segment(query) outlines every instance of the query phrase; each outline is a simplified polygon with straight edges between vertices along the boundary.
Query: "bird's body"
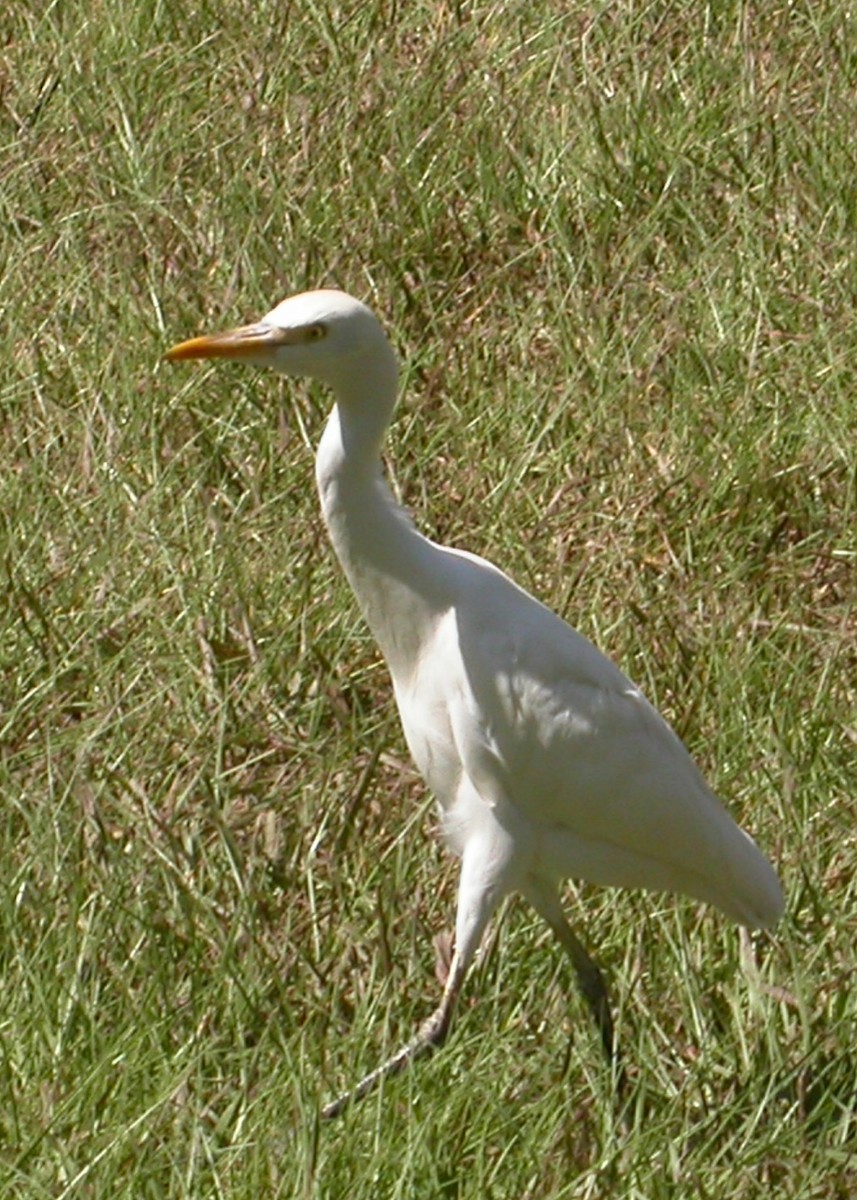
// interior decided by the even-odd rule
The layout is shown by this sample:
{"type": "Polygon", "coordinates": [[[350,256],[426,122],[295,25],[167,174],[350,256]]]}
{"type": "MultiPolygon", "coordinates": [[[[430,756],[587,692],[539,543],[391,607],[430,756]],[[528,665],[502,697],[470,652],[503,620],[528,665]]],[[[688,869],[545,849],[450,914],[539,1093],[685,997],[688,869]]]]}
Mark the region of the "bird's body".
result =
{"type": "MultiPolygon", "coordinates": [[[[712,903],[732,919],[751,928],[771,926],[782,913],[782,893],[774,871],[748,835],[727,814],[671,728],[618,668],[588,641],[487,561],[466,552],[437,545],[419,533],[395,502],[380,474],[380,449],[396,400],[397,358],[372,312],[344,293],[322,290],[286,300],[255,326],[181,344],[169,357],[237,357],[320,379],[332,386],[336,401],[319,445],[315,472],[324,517],[335,551],[389,666],[406,740],[417,767],[441,806],[445,836],[462,860],[453,962],[441,1005],[414,1043],[360,1084],[356,1096],[444,1035],[455,998],[489,919],[504,895],[517,890],[544,916],[570,953],[610,1053],[613,1036],[601,977],[566,924],[559,905],[558,884],[569,877],[599,884],[673,891],[712,903]]],[[[341,1110],[350,1095],[328,1108],[328,1115],[341,1110]]]]}

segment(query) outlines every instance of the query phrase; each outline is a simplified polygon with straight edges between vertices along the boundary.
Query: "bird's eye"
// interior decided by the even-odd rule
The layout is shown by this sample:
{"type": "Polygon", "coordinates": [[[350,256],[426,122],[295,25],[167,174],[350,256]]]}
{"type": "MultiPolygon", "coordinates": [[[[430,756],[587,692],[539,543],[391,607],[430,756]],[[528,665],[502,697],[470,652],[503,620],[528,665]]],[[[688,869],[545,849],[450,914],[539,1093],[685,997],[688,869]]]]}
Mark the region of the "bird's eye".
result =
{"type": "Polygon", "coordinates": [[[306,337],[307,341],[318,341],[324,338],[327,332],[326,326],[320,323],[316,323],[307,327],[306,332],[306,337]]]}

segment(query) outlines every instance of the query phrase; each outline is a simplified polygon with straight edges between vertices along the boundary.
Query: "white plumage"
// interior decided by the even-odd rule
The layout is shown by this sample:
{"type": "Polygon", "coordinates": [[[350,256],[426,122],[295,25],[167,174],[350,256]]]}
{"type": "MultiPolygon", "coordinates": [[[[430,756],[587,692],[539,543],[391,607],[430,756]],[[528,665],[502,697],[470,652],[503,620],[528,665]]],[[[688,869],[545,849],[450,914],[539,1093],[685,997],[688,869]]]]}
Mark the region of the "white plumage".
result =
{"type": "Polygon", "coordinates": [[[411,1043],[324,1111],[329,1117],[444,1037],[463,980],[491,916],[504,895],[517,890],[543,915],[568,951],[610,1057],[616,1054],[604,981],[565,920],[558,897],[559,884],[566,876],[605,885],[673,891],[709,902],[737,922],[752,928],[773,926],[783,911],[783,898],[777,876],[752,839],[737,826],[708,787],[675,733],[620,670],[583,637],[488,562],[467,552],[441,547],[420,534],[395,502],[380,474],[380,449],[396,402],[397,358],[378,321],[365,305],[339,291],[321,290],[286,299],[255,325],[180,343],[167,358],[240,358],[291,375],[318,378],[333,389],[335,404],[318,447],[316,474],[322,509],[333,546],[390,669],[407,744],[420,771],[441,806],[446,837],[462,860],[453,959],[441,1003],[411,1043]]]}

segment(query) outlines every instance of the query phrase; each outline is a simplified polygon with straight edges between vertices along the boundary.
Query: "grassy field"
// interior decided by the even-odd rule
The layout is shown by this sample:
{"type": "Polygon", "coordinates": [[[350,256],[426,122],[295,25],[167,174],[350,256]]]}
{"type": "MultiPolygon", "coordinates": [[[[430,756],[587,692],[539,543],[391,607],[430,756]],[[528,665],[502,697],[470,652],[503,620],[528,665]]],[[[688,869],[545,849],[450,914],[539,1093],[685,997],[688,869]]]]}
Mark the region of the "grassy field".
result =
{"type": "Polygon", "coordinates": [[[852,1198],[857,1192],[856,496],[857,17],[846,3],[480,3],[55,1],[10,0],[2,20],[0,547],[2,551],[0,1190],[5,1197],[636,1198],[852,1198]],[[424,531],[491,557],[614,656],[669,716],[725,800],[778,865],[788,896],[787,919],[749,948],[717,913],[683,900],[570,886],[567,909],[607,970],[634,1087],[629,1134],[620,1135],[596,1038],[558,947],[524,905],[509,904],[473,974],[448,1047],[335,1123],[319,1125],[318,1107],[398,1043],[437,1000],[433,943],[453,922],[456,865],[435,841],[432,810],[403,748],[386,673],[327,546],[311,482],[311,452],[329,398],[245,369],[168,368],[160,355],[176,339],[259,316],[283,295],[326,283],[366,298],[392,330],[403,359],[403,399],[389,444],[391,479],[424,531]]]}

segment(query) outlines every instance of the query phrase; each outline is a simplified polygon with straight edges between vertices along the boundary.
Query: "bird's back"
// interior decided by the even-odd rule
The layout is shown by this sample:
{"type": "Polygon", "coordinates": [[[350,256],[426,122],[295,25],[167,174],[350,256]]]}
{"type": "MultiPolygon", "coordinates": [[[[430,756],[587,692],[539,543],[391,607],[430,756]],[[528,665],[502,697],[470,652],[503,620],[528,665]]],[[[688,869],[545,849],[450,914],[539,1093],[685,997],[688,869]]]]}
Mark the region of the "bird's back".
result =
{"type": "Polygon", "coordinates": [[[675,891],[710,902],[740,923],[753,927],[773,925],[782,912],[783,900],[776,874],[750,837],[738,827],[709,788],[676,734],[621,671],[588,641],[487,562],[468,554],[453,551],[460,579],[449,617],[454,620],[455,664],[448,651],[452,641],[447,631],[447,671],[433,681],[434,696],[422,698],[437,712],[441,698],[448,708],[451,742],[463,768],[489,806],[501,796],[530,827],[534,849],[531,870],[548,876],[582,878],[601,884],[675,891]]]}

